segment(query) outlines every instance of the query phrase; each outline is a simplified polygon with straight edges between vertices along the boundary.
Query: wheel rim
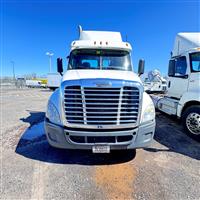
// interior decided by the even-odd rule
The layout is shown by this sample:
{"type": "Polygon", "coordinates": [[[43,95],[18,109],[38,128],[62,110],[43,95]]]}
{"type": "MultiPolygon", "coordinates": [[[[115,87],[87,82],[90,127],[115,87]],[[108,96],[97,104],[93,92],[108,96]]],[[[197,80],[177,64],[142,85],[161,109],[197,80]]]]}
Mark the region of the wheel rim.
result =
{"type": "Polygon", "coordinates": [[[192,134],[196,135],[200,135],[200,114],[196,113],[191,113],[187,116],[186,121],[186,125],[188,129],[192,134]]]}

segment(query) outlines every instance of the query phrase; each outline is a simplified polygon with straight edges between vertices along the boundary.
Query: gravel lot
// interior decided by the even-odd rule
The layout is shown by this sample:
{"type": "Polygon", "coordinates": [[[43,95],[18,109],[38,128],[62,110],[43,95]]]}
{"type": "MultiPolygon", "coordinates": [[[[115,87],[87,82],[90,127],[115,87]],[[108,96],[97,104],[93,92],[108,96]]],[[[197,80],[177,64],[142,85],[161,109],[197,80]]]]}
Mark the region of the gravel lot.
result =
{"type": "Polygon", "coordinates": [[[93,154],[89,151],[83,151],[61,150],[52,148],[48,145],[44,132],[43,124],[44,114],[48,98],[52,93],[44,89],[9,89],[3,88],[0,95],[1,99],[1,138],[1,199],[98,199],[150,199],[154,200],[159,199],[181,200],[190,199],[200,199],[200,144],[186,136],[178,122],[161,113],[157,113],[157,124],[154,143],[149,148],[137,150],[135,154],[117,154],[100,155],[93,154]]]}

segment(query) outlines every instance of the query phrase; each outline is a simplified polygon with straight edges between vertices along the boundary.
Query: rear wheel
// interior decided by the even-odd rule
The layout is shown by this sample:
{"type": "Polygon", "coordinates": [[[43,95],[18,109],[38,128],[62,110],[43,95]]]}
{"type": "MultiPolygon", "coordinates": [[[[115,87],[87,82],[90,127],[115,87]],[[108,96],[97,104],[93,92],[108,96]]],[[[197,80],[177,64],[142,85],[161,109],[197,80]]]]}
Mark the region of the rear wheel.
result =
{"type": "Polygon", "coordinates": [[[183,125],[186,130],[188,135],[197,140],[200,141],[200,105],[197,105],[189,107],[184,111],[183,116],[183,125]]]}

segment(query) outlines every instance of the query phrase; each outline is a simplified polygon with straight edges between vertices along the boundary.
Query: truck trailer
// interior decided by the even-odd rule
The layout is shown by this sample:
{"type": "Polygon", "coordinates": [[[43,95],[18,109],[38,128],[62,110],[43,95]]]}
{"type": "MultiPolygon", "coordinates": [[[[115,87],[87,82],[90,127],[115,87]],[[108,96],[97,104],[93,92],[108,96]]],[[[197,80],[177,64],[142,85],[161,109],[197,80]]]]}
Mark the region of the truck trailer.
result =
{"type": "Polygon", "coordinates": [[[171,58],[169,61],[168,74],[168,86],[166,95],[163,97],[159,97],[155,95],[152,95],[153,100],[157,109],[161,111],[170,115],[173,115],[180,119],[183,125],[186,130],[187,134],[195,139],[200,140],[200,33],[178,33],[175,40],[174,47],[171,58]]]}
{"type": "Polygon", "coordinates": [[[58,73],[48,73],[47,76],[47,86],[50,90],[54,90],[58,88],[59,88],[61,82],[62,76],[58,73]]]}
{"type": "Polygon", "coordinates": [[[41,87],[42,81],[40,80],[36,80],[32,79],[34,80],[26,80],[25,83],[27,87],[32,88],[37,88],[41,87]]]}
{"type": "Polygon", "coordinates": [[[58,71],[63,77],[60,87],[52,94],[48,102],[45,123],[45,130],[49,144],[55,147],[70,149],[90,149],[94,153],[108,153],[112,150],[133,149],[146,147],[150,144],[153,138],[155,129],[155,110],[153,102],[149,95],[145,92],[139,76],[144,72],[144,60],[139,61],[138,75],[134,73],[131,58],[131,45],[127,42],[123,42],[120,32],[94,31],[83,31],[81,27],[79,29],[79,39],[72,42],[70,53],[68,57],[68,67],[63,76],[63,66],[61,57],[57,59],[57,65],[58,71]]]}

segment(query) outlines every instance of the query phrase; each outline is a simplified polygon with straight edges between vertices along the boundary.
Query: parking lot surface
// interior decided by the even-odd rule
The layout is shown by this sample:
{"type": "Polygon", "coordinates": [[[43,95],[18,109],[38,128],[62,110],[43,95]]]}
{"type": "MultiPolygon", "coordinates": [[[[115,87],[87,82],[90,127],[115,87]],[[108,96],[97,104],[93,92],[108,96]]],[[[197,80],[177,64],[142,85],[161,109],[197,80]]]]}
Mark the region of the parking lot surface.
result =
{"type": "Polygon", "coordinates": [[[145,149],[140,149],[133,153],[120,152],[109,154],[93,154],[89,151],[69,150],[61,150],[50,147],[46,139],[44,132],[43,123],[47,101],[52,92],[45,89],[10,89],[3,88],[0,95],[1,101],[1,193],[1,199],[108,199],[150,199],[154,200],[161,199],[179,200],[194,199],[200,199],[200,144],[186,136],[178,121],[160,113],[157,113],[156,121],[157,125],[154,140],[151,146],[145,149]]]}

